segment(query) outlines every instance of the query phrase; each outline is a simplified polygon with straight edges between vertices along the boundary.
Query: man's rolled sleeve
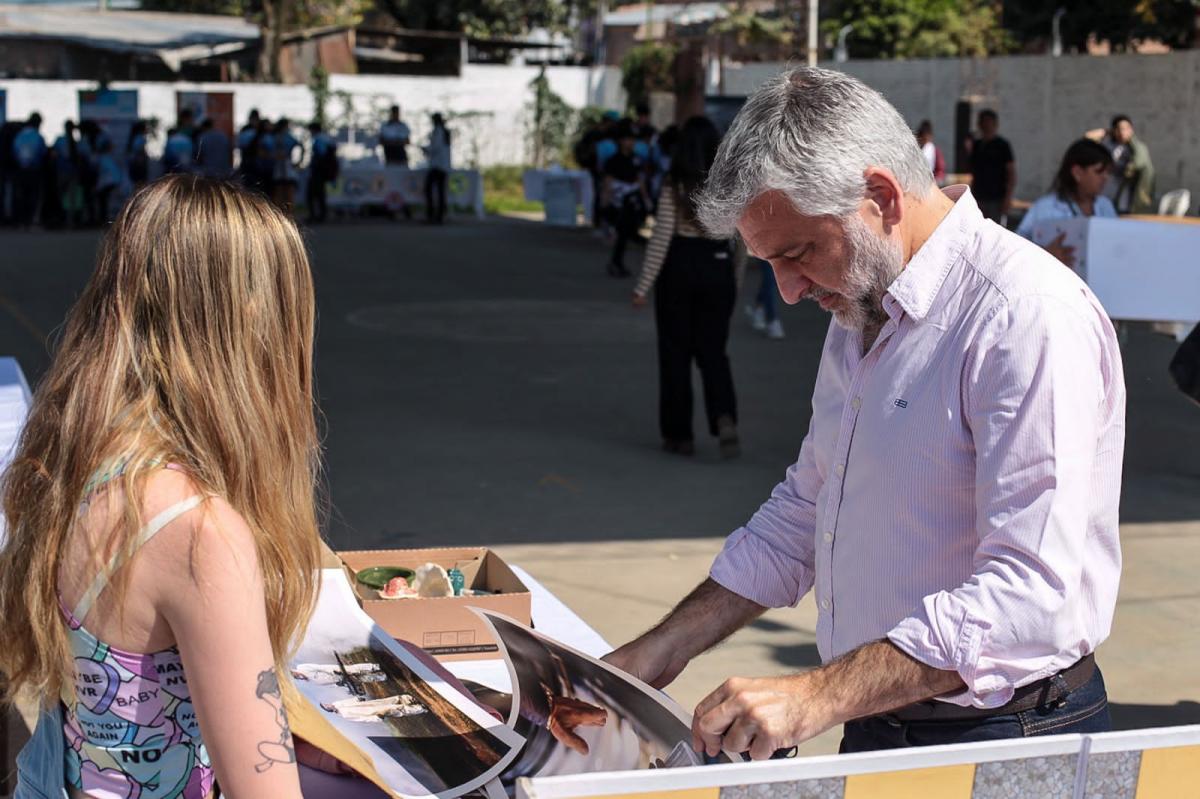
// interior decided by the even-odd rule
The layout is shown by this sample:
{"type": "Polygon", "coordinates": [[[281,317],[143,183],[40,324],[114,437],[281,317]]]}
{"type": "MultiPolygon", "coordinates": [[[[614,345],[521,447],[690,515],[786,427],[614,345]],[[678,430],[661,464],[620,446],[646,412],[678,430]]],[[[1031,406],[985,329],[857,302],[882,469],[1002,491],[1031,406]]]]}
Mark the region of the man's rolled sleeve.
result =
{"type": "Polygon", "coordinates": [[[711,568],[710,577],[728,590],[765,607],[794,606],[811,587],[814,579],[814,540],[817,496],[821,482],[813,457],[812,428],[802,444],[798,461],[789,468],[784,480],[775,487],[770,498],[763,504],[746,525],[729,536],[711,568]]]}
{"type": "Polygon", "coordinates": [[[957,589],[933,593],[888,633],[888,639],[909,655],[935,668],[957,671],[967,690],[948,700],[990,709],[1007,703],[1017,687],[1042,679],[1072,664],[1100,642],[1080,639],[1078,620],[1061,615],[1065,598],[1080,591],[1093,489],[1092,482],[1098,439],[1106,417],[1105,389],[1109,378],[1103,365],[1101,322],[1085,309],[1048,296],[1020,299],[998,315],[977,364],[968,367],[965,409],[976,451],[976,514],[979,543],[973,559],[974,574],[957,589]]]}

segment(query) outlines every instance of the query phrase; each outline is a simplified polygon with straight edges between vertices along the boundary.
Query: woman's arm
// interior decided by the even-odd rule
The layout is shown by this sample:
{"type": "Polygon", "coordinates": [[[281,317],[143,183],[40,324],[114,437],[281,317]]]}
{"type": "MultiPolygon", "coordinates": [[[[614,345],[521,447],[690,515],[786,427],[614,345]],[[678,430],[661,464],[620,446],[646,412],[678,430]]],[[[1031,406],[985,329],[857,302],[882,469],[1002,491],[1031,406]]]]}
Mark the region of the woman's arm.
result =
{"type": "Polygon", "coordinates": [[[676,224],[676,215],[674,191],[672,186],[664,184],[659,199],[659,203],[650,240],[647,245],[643,259],[643,265],[634,289],[635,303],[640,298],[645,298],[656,281],[665,259],[676,224]]]}
{"type": "Polygon", "coordinates": [[[267,796],[294,799],[301,797],[293,742],[286,716],[268,635],[263,582],[251,531],[241,516],[223,501],[213,498],[175,523],[187,529],[172,531],[171,568],[162,570],[157,588],[161,612],[176,637],[197,719],[223,794],[232,798],[267,796]]]}

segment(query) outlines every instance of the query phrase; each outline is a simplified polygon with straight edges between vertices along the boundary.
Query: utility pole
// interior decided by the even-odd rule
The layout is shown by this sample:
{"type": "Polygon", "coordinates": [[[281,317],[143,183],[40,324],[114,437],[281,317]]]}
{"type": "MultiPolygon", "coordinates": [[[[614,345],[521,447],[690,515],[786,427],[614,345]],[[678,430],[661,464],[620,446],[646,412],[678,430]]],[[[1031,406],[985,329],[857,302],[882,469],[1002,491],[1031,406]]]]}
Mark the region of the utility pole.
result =
{"type": "Polygon", "coordinates": [[[818,61],[818,0],[807,0],[807,29],[808,33],[807,62],[809,66],[816,66],[818,61]]]}

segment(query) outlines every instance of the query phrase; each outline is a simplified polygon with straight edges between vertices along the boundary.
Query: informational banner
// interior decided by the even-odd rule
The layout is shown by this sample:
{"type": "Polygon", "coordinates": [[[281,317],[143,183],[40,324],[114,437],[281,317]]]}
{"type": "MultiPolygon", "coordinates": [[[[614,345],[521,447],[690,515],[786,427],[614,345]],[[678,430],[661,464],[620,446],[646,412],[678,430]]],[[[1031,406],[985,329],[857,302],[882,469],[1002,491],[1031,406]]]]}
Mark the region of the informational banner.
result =
{"type": "MultiPolygon", "coordinates": [[[[342,166],[337,180],[328,187],[327,202],[330,208],[350,208],[357,209],[372,206],[398,211],[407,206],[425,204],[424,186],[427,170],[393,166],[373,165],[369,166],[342,166]]],[[[451,170],[447,180],[447,205],[456,210],[473,212],[481,219],[484,215],[482,178],[479,172],[472,170],[451,170]]]]}
{"type": "Polygon", "coordinates": [[[95,121],[102,131],[113,144],[113,154],[119,162],[124,162],[126,146],[132,126],[138,119],[138,90],[117,90],[104,89],[100,90],[79,90],[79,120],[95,121]]]}
{"type": "Polygon", "coordinates": [[[215,129],[224,133],[232,140],[234,136],[233,101],[235,93],[229,92],[177,91],[177,115],[186,109],[191,111],[194,123],[198,126],[207,119],[211,119],[215,129]]]}

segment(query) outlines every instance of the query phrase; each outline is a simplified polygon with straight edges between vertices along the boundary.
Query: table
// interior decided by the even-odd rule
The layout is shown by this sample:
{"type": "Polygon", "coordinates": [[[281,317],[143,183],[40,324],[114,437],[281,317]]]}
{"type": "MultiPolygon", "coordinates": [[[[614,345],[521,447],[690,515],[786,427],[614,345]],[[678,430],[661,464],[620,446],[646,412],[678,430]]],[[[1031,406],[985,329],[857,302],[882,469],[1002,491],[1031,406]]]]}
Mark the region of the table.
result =
{"type": "Polygon", "coordinates": [[[1078,217],[1042,222],[1033,227],[1033,241],[1043,246],[1063,233],[1065,245],[1075,247],[1076,271],[1089,285],[1113,320],[1181,323],[1189,328],[1200,319],[1200,269],[1194,255],[1200,251],[1200,224],[1182,223],[1179,217],[1123,218],[1078,217]]]}
{"type": "MultiPolygon", "coordinates": [[[[528,169],[521,175],[525,200],[540,202],[547,202],[547,181],[553,184],[558,181],[566,180],[571,184],[576,205],[582,205],[585,224],[591,224],[593,220],[595,195],[592,175],[587,170],[571,170],[559,168],[549,169],[528,169]]],[[[547,208],[548,223],[550,214],[547,208]]]]}

